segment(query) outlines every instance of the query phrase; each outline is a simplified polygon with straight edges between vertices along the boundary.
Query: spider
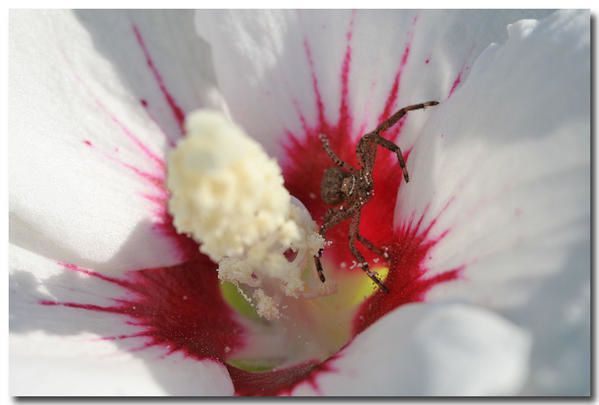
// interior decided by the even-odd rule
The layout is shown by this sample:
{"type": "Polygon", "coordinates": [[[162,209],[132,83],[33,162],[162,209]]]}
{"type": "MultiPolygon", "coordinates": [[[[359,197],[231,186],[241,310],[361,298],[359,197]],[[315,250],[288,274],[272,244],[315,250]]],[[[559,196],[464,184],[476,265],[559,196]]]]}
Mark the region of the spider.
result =
{"type": "MultiPolygon", "coordinates": [[[[381,146],[395,153],[402,171],[404,180],[409,183],[409,175],[399,146],[381,136],[381,133],[393,126],[409,111],[437,105],[438,101],[429,101],[422,103],[408,106],[401,109],[392,115],[378,126],[375,130],[362,136],[355,150],[362,168],[357,169],[340,159],[330,146],[327,137],[323,134],[319,135],[323,148],[336,166],[325,170],[321,183],[321,198],[327,204],[337,206],[327,210],[324,216],[323,221],[319,234],[324,238],[327,231],[334,226],[350,218],[349,239],[349,248],[358,265],[382,291],[389,293],[388,289],[375,273],[371,271],[364,257],[356,246],[356,240],[380,257],[388,258],[387,252],[377,247],[359,233],[361,209],[373,197],[373,171],[377,148],[381,146]]],[[[324,248],[321,248],[314,257],[317,272],[320,280],[325,283],[325,278],[321,261],[324,248]]]]}

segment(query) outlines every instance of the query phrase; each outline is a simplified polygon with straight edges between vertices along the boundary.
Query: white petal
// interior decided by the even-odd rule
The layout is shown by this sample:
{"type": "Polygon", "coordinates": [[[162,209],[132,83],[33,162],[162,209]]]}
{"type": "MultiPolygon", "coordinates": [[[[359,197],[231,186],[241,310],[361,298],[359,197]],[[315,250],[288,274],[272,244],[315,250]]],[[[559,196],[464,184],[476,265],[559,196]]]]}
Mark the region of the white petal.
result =
{"type": "Polygon", "coordinates": [[[498,283],[528,279],[561,269],[573,248],[588,242],[590,147],[589,82],[589,13],[559,13],[537,24],[529,19],[510,26],[510,39],[503,46],[492,46],[480,57],[463,87],[448,101],[437,107],[410,157],[413,182],[401,189],[395,221],[402,223],[425,212],[425,224],[438,216],[432,232],[432,239],[449,228],[449,234],[440,240],[428,265],[432,274],[459,265],[466,265],[468,295],[491,304],[512,303],[522,291],[511,285],[500,293],[498,283]]]}
{"type": "Polygon", "coordinates": [[[532,372],[523,392],[524,395],[566,395],[587,396],[591,395],[591,296],[589,276],[590,262],[590,244],[583,244],[572,252],[567,262],[562,266],[565,270],[547,278],[535,288],[525,306],[505,311],[505,315],[521,326],[529,329],[535,340],[532,352],[531,365],[532,372]]]}
{"type": "Polygon", "coordinates": [[[112,340],[102,339],[108,336],[118,336],[139,332],[136,327],[110,313],[94,311],[83,311],[66,307],[40,305],[43,300],[68,300],[95,305],[110,305],[115,303],[109,299],[118,288],[92,279],[65,273],[59,265],[11,245],[10,302],[10,395],[21,396],[34,396],[57,395],[66,396],[131,395],[231,395],[234,391],[226,367],[211,360],[199,361],[176,352],[168,354],[165,348],[157,346],[134,350],[144,346],[144,337],[112,340]],[[37,272],[41,277],[28,269],[45,269],[37,272]]]}
{"type": "MultiPolygon", "coordinates": [[[[533,329],[536,341],[535,364],[549,370],[553,364],[560,369],[549,381],[560,380],[559,392],[563,394],[588,384],[588,357],[589,327],[588,306],[590,218],[590,20],[588,11],[556,13],[541,21],[525,20],[508,27],[509,39],[502,45],[492,45],[479,57],[465,83],[451,98],[435,108],[407,163],[413,180],[400,190],[395,221],[403,225],[424,214],[423,229],[435,219],[430,239],[440,239],[424,265],[431,275],[464,265],[463,281],[439,286],[427,297],[432,300],[458,298],[503,310],[521,325],[533,329]],[[571,310],[581,314],[575,327],[562,314],[571,310]],[[537,322],[544,315],[551,316],[551,321],[537,322]],[[569,379],[575,369],[578,377],[569,379]],[[560,362],[561,355],[570,360],[560,362]]],[[[532,388],[536,393],[555,392],[555,384],[544,382],[544,391],[532,388]]],[[[534,369],[532,378],[540,385],[541,378],[534,369]]]]}
{"type": "Polygon", "coordinates": [[[159,349],[147,349],[140,353],[133,354],[119,350],[110,342],[98,341],[97,336],[87,333],[83,333],[72,336],[52,335],[37,331],[10,335],[10,394],[14,396],[198,396],[224,396],[233,394],[233,386],[227,371],[223,365],[209,360],[199,361],[187,358],[177,352],[166,357],[159,349]]]}
{"type": "MultiPolygon", "coordinates": [[[[326,370],[317,375],[315,383],[318,394],[334,396],[342,395],[373,396],[412,396],[421,395],[436,396],[505,395],[514,394],[526,379],[530,340],[526,333],[493,313],[472,307],[457,304],[449,305],[411,304],[402,307],[384,317],[362,333],[345,349],[326,364],[326,370]]],[[[294,391],[294,396],[315,393],[309,384],[304,384],[294,391]]]]}
{"type": "MultiPolygon", "coordinates": [[[[217,78],[235,120],[274,153],[280,152],[275,141],[284,135],[286,129],[302,133],[298,109],[304,114],[308,125],[318,126],[318,117],[312,72],[317,80],[327,120],[332,125],[338,122],[343,91],[342,71],[346,61],[348,69],[348,108],[353,120],[353,132],[371,128],[382,113],[393,87],[397,74],[401,73],[398,96],[390,109],[431,99],[446,98],[458,76],[466,77],[470,64],[490,42],[505,37],[505,25],[527,15],[539,15],[541,11],[500,12],[496,11],[355,11],[340,10],[326,11],[201,11],[196,13],[196,23],[199,34],[211,44],[217,78]],[[309,57],[305,47],[310,49],[309,57]]],[[[408,121],[402,143],[411,145],[415,130],[421,126],[424,117],[416,115],[408,121]]]]}
{"type": "Polygon", "coordinates": [[[195,37],[192,42],[184,40],[194,35],[187,30],[193,26],[191,13],[142,13],[77,11],[20,11],[11,12],[10,37],[10,98],[9,147],[11,239],[14,243],[56,259],[72,261],[99,269],[117,271],[121,269],[173,263],[182,256],[168,236],[164,236],[165,193],[161,183],[164,170],[162,159],[169,143],[180,134],[174,103],[184,112],[205,104],[203,98],[209,91],[207,67],[209,62],[204,56],[205,47],[195,37]],[[148,54],[152,59],[152,69],[148,64],[148,54]]]}
{"type": "Polygon", "coordinates": [[[76,10],[75,14],[80,23],[93,39],[95,49],[111,63],[129,92],[136,97],[147,101],[150,114],[169,137],[177,139],[181,132],[181,123],[174,110],[178,106],[184,114],[199,108],[226,108],[221,97],[215,90],[215,75],[207,44],[197,38],[194,26],[194,13],[190,10],[76,10]],[[148,65],[150,57],[153,68],[148,65]],[[170,94],[173,100],[167,100],[170,94]]]}

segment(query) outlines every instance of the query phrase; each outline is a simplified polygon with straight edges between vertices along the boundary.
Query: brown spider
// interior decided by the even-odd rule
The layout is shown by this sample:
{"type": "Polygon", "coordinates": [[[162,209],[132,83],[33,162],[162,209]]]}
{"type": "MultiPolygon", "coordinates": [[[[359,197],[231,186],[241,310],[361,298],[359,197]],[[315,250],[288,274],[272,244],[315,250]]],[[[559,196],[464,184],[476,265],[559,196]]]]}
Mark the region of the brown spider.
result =
{"type": "MultiPolygon", "coordinates": [[[[349,249],[357,261],[357,266],[363,270],[381,290],[388,292],[389,290],[369,267],[364,257],[357,248],[355,244],[356,240],[360,241],[365,247],[381,257],[388,258],[387,253],[359,234],[361,208],[373,197],[373,170],[378,145],[396,153],[405,181],[410,181],[400,147],[379,135],[395,124],[409,111],[421,109],[439,104],[436,100],[423,103],[402,108],[382,123],[373,131],[362,136],[357,146],[356,152],[362,167],[357,169],[340,159],[331,148],[325,135],[321,134],[319,136],[325,150],[337,167],[331,167],[325,170],[321,183],[321,198],[325,203],[337,206],[327,210],[324,216],[324,220],[319,232],[323,238],[329,229],[347,219],[352,218],[349,230],[349,249]]],[[[325,281],[321,258],[324,248],[321,248],[314,257],[318,275],[321,281],[325,281]]]]}

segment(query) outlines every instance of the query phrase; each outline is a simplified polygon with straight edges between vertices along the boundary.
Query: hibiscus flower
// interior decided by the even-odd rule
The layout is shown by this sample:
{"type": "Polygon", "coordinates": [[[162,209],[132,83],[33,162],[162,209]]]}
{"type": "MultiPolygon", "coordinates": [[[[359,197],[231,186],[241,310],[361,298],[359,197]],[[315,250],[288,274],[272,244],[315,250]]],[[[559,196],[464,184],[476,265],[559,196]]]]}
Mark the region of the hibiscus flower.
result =
{"type": "Polygon", "coordinates": [[[263,11],[259,12],[215,11],[12,11],[10,21],[9,135],[10,253],[10,345],[12,395],[488,395],[533,394],[588,395],[590,391],[590,15],[584,11],[263,11]],[[219,283],[215,263],[199,252],[197,242],[175,232],[165,184],[167,154],[184,134],[185,116],[197,109],[219,109],[279,161],[288,192],[300,201],[319,224],[326,207],[319,197],[322,174],[331,163],[317,136],[325,133],[338,156],[355,165],[357,140],[400,107],[430,100],[440,101],[439,106],[412,112],[384,135],[403,149],[411,181],[404,184],[395,155],[380,150],[374,169],[375,195],[362,211],[360,231],[377,245],[388,248],[388,257],[366,256],[371,265],[383,278],[389,294],[372,287],[368,278],[351,264],[347,223],[330,230],[324,260],[327,276],[337,283],[337,293],[296,301],[279,320],[265,321],[230,285],[219,283]]]}

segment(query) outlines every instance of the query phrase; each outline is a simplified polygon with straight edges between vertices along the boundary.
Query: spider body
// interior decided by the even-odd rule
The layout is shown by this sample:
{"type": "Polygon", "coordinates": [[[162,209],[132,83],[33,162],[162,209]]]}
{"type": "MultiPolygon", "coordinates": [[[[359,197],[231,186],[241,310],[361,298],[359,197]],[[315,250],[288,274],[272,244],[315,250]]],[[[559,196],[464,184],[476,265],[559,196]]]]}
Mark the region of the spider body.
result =
{"type": "MultiPolygon", "coordinates": [[[[327,231],[334,226],[346,220],[351,218],[349,233],[349,247],[352,254],[357,261],[358,265],[372,280],[382,290],[388,293],[388,289],[375,273],[371,271],[366,260],[356,246],[356,241],[360,241],[362,245],[385,259],[388,257],[387,253],[359,234],[361,208],[373,197],[374,189],[373,172],[377,149],[380,146],[396,154],[405,181],[409,182],[409,177],[401,149],[394,143],[382,137],[380,134],[395,124],[409,111],[437,105],[437,100],[403,107],[383,122],[373,131],[362,136],[357,145],[356,152],[361,168],[355,168],[339,158],[331,148],[325,135],[319,135],[324,149],[335,165],[325,170],[321,183],[321,198],[327,204],[336,206],[326,211],[319,233],[324,238],[327,231]]],[[[320,249],[314,259],[319,279],[324,283],[325,279],[321,259],[324,249],[320,249]]]]}
{"type": "Polygon", "coordinates": [[[321,184],[321,197],[324,202],[331,205],[336,205],[351,197],[353,195],[356,183],[355,175],[351,172],[346,171],[337,167],[332,167],[325,170],[321,184]]]}

